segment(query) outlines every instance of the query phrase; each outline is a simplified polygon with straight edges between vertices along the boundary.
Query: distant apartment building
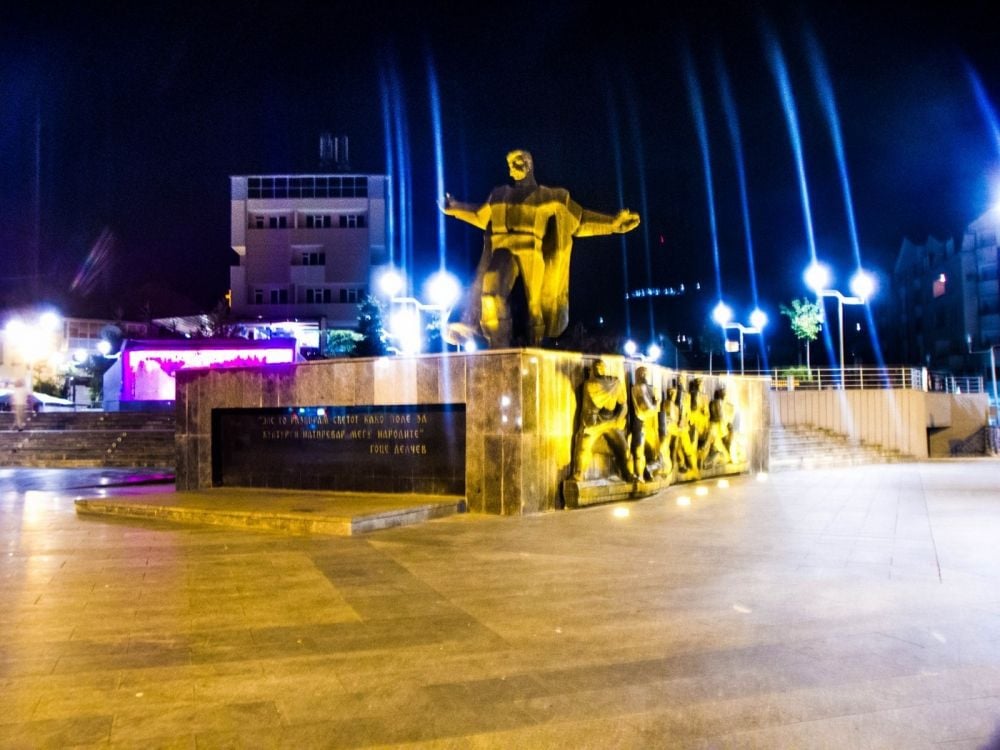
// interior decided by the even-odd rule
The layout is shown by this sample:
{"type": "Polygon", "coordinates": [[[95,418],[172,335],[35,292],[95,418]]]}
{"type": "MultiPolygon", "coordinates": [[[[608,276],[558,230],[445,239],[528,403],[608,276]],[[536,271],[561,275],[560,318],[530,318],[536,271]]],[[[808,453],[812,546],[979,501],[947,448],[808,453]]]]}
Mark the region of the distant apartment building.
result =
{"type": "Polygon", "coordinates": [[[373,271],[387,262],[386,200],[389,188],[388,176],[333,172],[320,174],[251,175],[231,177],[231,246],[239,257],[239,265],[230,268],[231,306],[234,316],[247,320],[315,320],[321,328],[356,328],[358,305],[371,288],[373,271]]]}
{"type": "Polygon", "coordinates": [[[883,330],[896,330],[894,359],[902,363],[915,364],[958,372],[981,369],[982,361],[968,352],[986,349],[1000,343],[1000,287],[998,283],[1000,208],[995,208],[975,220],[964,231],[960,245],[951,239],[941,241],[930,236],[923,245],[904,239],[893,273],[893,313],[883,330]]]}

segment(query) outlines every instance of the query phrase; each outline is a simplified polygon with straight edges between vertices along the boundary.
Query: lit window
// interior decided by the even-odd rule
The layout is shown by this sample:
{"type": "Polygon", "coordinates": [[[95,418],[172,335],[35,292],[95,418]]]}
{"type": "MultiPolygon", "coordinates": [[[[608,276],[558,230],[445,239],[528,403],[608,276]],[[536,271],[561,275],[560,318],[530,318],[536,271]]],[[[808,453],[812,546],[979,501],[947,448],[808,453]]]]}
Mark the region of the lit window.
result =
{"type": "Polygon", "coordinates": [[[933,283],[932,293],[935,299],[944,295],[946,291],[946,275],[942,273],[933,283]]]}

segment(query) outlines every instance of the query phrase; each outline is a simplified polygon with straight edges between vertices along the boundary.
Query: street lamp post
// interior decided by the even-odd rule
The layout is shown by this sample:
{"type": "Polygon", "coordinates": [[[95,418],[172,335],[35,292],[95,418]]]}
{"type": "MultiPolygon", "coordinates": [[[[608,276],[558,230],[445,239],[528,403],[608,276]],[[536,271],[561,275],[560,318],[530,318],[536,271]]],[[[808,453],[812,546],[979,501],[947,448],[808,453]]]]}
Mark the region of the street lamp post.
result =
{"type": "Polygon", "coordinates": [[[745,373],[744,364],[744,334],[761,334],[767,322],[767,315],[759,309],[754,309],[750,319],[751,325],[747,326],[737,322],[731,322],[732,311],[724,302],[720,301],[713,311],[713,318],[724,330],[735,329],[739,331],[740,369],[741,376],[745,373]]]}
{"type": "Polygon", "coordinates": [[[424,313],[436,315],[443,343],[447,319],[460,294],[460,289],[457,281],[453,276],[442,269],[428,279],[425,291],[431,299],[431,303],[425,303],[412,296],[399,296],[408,286],[407,279],[394,269],[389,269],[382,274],[379,283],[381,290],[389,297],[390,307],[390,332],[405,353],[411,354],[419,352],[423,345],[424,313]]]}
{"type": "MultiPolygon", "coordinates": [[[[49,310],[26,317],[15,316],[7,321],[3,329],[3,340],[12,362],[21,364],[25,369],[25,377],[30,379],[34,377],[36,367],[53,370],[57,367],[57,362],[52,359],[57,356],[61,361],[59,333],[62,323],[61,317],[53,311],[49,310]]],[[[55,374],[49,371],[48,375],[55,374]]]]}
{"type": "Polygon", "coordinates": [[[817,263],[812,263],[805,272],[805,280],[807,284],[817,295],[817,301],[824,297],[835,297],[838,304],[839,362],[841,390],[845,388],[845,360],[843,311],[844,305],[865,305],[874,291],[874,281],[871,275],[860,269],[856,273],[850,283],[853,296],[847,296],[837,290],[828,287],[830,277],[828,268],[824,265],[817,263]]]}

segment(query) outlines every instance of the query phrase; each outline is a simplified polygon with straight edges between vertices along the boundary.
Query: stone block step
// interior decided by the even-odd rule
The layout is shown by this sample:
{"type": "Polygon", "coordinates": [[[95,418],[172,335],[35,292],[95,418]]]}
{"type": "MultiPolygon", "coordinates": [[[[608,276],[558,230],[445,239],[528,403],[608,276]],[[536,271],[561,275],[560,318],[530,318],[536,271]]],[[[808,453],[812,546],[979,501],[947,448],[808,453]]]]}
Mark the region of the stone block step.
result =
{"type": "Polygon", "coordinates": [[[904,461],[910,458],[896,451],[850,439],[827,430],[800,427],[788,428],[778,426],[770,430],[770,470],[775,471],[817,467],[829,467],[904,461]]]}
{"type": "Polygon", "coordinates": [[[215,488],[196,492],[170,492],[96,499],[92,498],[77,500],[75,506],[78,515],[95,515],[140,521],[223,526],[240,529],[309,535],[348,536],[418,523],[467,511],[465,497],[422,495],[389,495],[305,492],[276,489],[244,488],[215,488]]]}

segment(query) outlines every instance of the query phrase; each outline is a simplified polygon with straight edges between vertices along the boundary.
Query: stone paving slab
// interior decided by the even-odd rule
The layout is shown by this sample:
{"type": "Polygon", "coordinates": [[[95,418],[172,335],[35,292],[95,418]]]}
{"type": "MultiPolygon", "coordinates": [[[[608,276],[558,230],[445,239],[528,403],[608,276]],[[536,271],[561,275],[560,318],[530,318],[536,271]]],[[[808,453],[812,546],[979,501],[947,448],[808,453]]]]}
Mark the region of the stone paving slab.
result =
{"type": "MultiPolygon", "coordinates": [[[[537,748],[556,750],[683,748],[997,750],[1000,725],[1000,461],[939,461],[776,473],[762,481],[749,477],[673,487],[645,500],[520,517],[461,514],[355,537],[250,532],[241,528],[77,515],[80,481],[60,485],[48,475],[0,474],[0,748],[272,747],[277,748],[537,748]]],[[[91,499],[134,497],[120,488],[90,490],[91,499]]]]}
{"type": "Polygon", "coordinates": [[[465,498],[450,496],[358,494],[239,488],[214,488],[206,491],[152,493],[121,497],[76,499],[75,504],[77,514],[192,524],[204,524],[296,534],[340,535],[344,536],[417,523],[466,511],[465,498]]]}

